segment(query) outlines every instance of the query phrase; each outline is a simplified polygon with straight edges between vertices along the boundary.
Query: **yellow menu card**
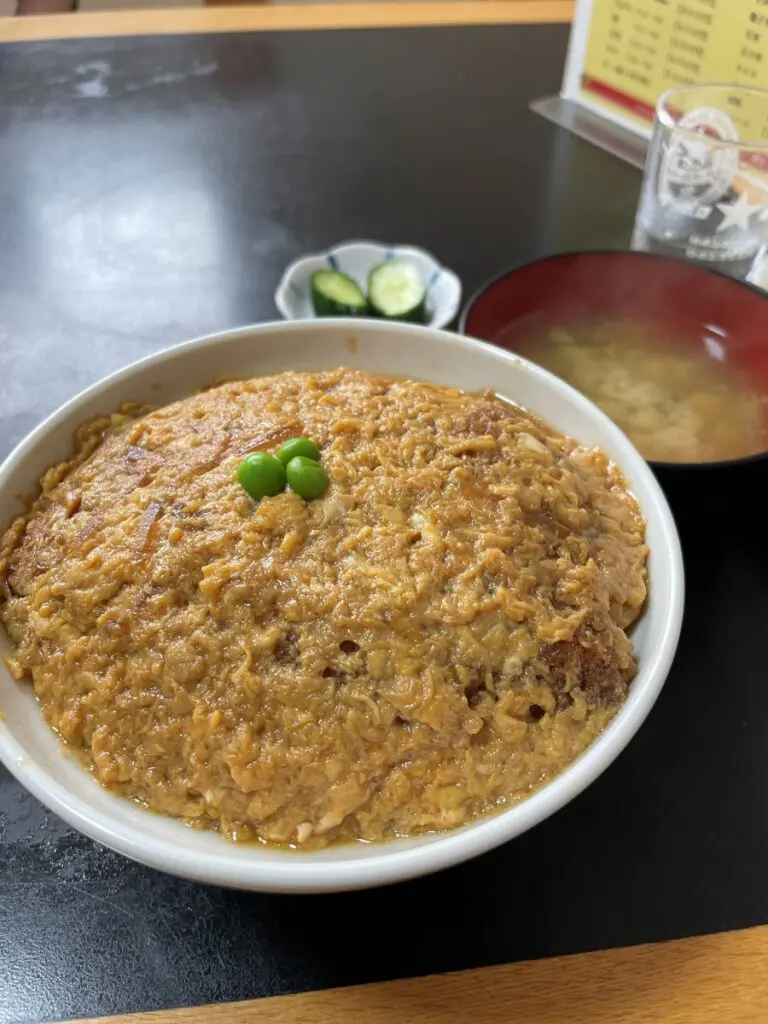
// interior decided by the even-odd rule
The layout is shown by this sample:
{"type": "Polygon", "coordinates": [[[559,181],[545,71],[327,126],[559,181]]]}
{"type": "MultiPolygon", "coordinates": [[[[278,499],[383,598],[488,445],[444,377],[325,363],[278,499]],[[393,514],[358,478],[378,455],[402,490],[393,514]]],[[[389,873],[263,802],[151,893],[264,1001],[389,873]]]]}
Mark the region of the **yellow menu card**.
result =
{"type": "MultiPolygon", "coordinates": [[[[640,134],[649,135],[656,100],[666,89],[681,84],[709,81],[768,87],[768,0],[579,0],[574,19],[562,95],[640,134]]],[[[735,117],[742,138],[768,139],[768,126],[761,116],[744,109],[735,117]]]]}

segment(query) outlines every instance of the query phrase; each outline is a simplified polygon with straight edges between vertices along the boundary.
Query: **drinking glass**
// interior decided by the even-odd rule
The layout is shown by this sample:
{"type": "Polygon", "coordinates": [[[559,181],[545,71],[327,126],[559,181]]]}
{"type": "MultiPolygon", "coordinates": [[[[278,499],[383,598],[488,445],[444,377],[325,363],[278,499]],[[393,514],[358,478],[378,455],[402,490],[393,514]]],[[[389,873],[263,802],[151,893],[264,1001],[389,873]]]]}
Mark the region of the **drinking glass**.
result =
{"type": "Polygon", "coordinates": [[[633,248],[705,262],[733,276],[747,277],[768,243],[768,90],[725,84],[680,85],[663,93],[657,104],[633,238],[633,248]]]}

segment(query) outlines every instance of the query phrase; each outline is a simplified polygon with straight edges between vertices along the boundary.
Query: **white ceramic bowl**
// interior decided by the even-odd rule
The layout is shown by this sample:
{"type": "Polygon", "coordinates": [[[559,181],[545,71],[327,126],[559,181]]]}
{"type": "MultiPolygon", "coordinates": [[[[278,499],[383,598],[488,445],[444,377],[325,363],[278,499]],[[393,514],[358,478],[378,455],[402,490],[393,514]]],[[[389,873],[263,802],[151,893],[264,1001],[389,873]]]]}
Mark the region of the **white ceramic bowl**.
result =
{"type": "Polygon", "coordinates": [[[169,872],[210,883],[255,890],[293,892],[346,890],[383,884],[435,871],[487,851],[527,830],[574,798],[612,762],[645,719],[663,685],[677,644],[683,608],[683,569],[678,537],[668,505],[650,469],[622,433],[585,398],[552,375],[498,348],[431,329],[364,320],[326,320],[300,323],[263,324],[192,341],[139,362],[89,388],[52,415],[15,449],[0,470],[0,524],[21,511],[18,495],[28,493],[47,466],[67,456],[73,431],[83,421],[116,408],[123,400],[144,400],[155,404],[175,400],[222,375],[265,375],[285,369],[310,370],[342,365],[441,382],[471,390],[490,386],[586,444],[601,446],[624,471],[648,521],[650,587],[647,610],[633,634],[640,665],[628,699],[608,729],[571,767],[525,802],[460,830],[381,845],[351,845],[304,853],[230,844],[212,832],[196,831],[175,820],[150,813],[105,791],[66,753],[44,723],[28,684],[15,683],[4,666],[0,667],[0,759],[36,797],[80,831],[131,858],[169,872]]]}
{"type": "Polygon", "coordinates": [[[275,302],[279,312],[286,319],[315,319],[311,296],[311,276],[317,270],[325,268],[338,269],[357,281],[364,290],[371,270],[382,262],[394,259],[405,260],[416,268],[426,288],[426,301],[429,327],[441,328],[448,326],[458,313],[462,292],[461,282],[455,273],[439,263],[432,254],[423,249],[405,245],[391,245],[370,241],[352,241],[339,244],[326,251],[307,255],[294,262],[286,269],[275,293],[275,302]]]}

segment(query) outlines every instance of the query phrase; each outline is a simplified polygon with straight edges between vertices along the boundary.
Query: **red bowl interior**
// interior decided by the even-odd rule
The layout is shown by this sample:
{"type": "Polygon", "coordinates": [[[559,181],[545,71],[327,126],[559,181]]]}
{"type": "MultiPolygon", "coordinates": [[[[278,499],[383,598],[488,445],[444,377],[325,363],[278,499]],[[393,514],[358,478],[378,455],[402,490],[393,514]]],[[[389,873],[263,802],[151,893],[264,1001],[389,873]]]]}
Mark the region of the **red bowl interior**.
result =
{"type": "Polygon", "coordinates": [[[488,285],[470,303],[464,315],[463,332],[517,352],[535,324],[537,328],[566,324],[585,316],[614,316],[665,327],[683,345],[706,346],[711,353],[712,342],[722,347],[722,359],[747,372],[756,391],[768,395],[768,300],[754,288],[696,265],[640,252],[587,252],[549,257],[509,272],[488,285]]]}

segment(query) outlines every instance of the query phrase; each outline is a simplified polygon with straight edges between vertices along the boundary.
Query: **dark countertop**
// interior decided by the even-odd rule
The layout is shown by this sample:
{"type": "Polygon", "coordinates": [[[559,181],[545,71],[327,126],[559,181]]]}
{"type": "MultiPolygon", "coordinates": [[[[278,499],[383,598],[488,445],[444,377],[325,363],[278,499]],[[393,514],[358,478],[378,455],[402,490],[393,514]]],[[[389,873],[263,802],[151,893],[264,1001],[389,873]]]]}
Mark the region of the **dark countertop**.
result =
{"type": "MultiPolygon", "coordinates": [[[[423,244],[459,273],[468,292],[506,266],[557,249],[628,244],[640,174],[528,112],[528,101],[558,87],[568,32],[563,25],[172,37],[5,45],[0,52],[0,456],[74,391],[141,355],[197,334],[275,316],[271,293],[285,264],[304,251],[360,236],[423,244]]],[[[613,767],[580,798],[532,832],[473,863],[386,891],[304,898],[243,894],[181,881],[138,866],[71,831],[0,770],[0,1022],[71,1017],[245,998],[634,943],[768,922],[768,797],[768,703],[762,640],[768,560],[755,501],[763,466],[734,475],[676,474],[663,480],[679,521],[687,561],[689,598],[681,647],[667,686],[645,728],[613,767]]]]}

